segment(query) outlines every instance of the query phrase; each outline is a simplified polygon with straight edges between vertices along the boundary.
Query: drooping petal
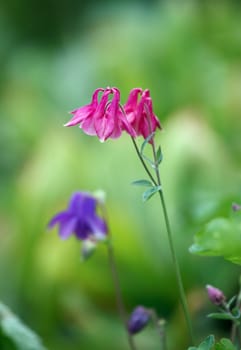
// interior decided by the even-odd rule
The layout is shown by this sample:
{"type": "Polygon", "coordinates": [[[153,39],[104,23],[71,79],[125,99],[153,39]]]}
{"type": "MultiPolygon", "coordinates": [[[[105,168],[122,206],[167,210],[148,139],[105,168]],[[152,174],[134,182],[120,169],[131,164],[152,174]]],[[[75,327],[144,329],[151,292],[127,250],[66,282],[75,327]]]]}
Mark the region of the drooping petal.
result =
{"type": "MultiPolygon", "coordinates": [[[[135,134],[130,135],[134,137],[141,135],[146,138],[153,132],[158,128],[160,128],[160,123],[158,119],[153,112],[152,104],[152,100],[150,96],[150,92],[148,89],[144,90],[138,88],[131,90],[127,101],[124,108],[128,122],[129,122],[134,130],[135,134]],[[140,94],[140,100],[138,100],[140,94]]],[[[131,133],[127,131],[129,134],[131,133]]],[[[151,140],[148,142],[152,142],[151,140]]]]}
{"type": "Polygon", "coordinates": [[[110,136],[113,132],[114,128],[114,121],[109,113],[107,112],[102,118],[98,118],[95,122],[95,129],[98,137],[101,142],[103,142],[110,137],[110,136]]]}
{"type": "Polygon", "coordinates": [[[78,219],[76,217],[72,216],[72,217],[70,216],[69,218],[60,222],[59,231],[59,236],[63,239],[65,240],[66,239],[75,231],[75,229],[77,222],[78,219]]]}
{"type": "Polygon", "coordinates": [[[139,95],[142,91],[143,90],[139,88],[135,88],[131,90],[128,98],[126,104],[125,102],[124,108],[127,118],[128,122],[131,123],[135,120],[136,111],[138,103],[138,97],[139,95]]]}
{"type": "Polygon", "coordinates": [[[49,221],[48,226],[49,229],[53,228],[56,224],[59,224],[64,221],[68,219],[69,217],[69,213],[65,211],[61,212],[57,214],[49,221]]]}
{"type": "Polygon", "coordinates": [[[101,240],[105,238],[108,232],[108,228],[106,222],[101,218],[97,216],[93,217],[92,216],[91,220],[88,220],[88,224],[90,228],[91,232],[91,233],[97,240],[101,240]]]}
{"type": "Polygon", "coordinates": [[[80,124],[85,120],[90,118],[91,119],[98,105],[98,96],[99,92],[105,90],[101,88],[99,88],[95,90],[92,96],[92,100],[90,104],[84,106],[76,109],[71,112],[72,115],[73,113],[73,118],[67,123],[64,126],[70,127],[75,125],[80,124]]]}
{"type": "Polygon", "coordinates": [[[70,112],[73,116],[71,120],[65,124],[64,125],[64,126],[69,127],[74,126],[81,123],[82,121],[91,116],[91,115],[94,111],[93,107],[91,104],[79,108],[75,110],[70,112]]]}
{"type": "Polygon", "coordinates": [[[109,96],[111,93],[112,95],[112,89],[108,88],[107,88],[104,93],[100,101],[100,103],[97,109],[96,110],[94,118],[94,127],[97,135],[101,142],[105,141],[110,135],[112,133],[114,126],[114,121],[108,113],[107,111],[109,110],[109,105],[113,102],[108,102],[109,96]]]}

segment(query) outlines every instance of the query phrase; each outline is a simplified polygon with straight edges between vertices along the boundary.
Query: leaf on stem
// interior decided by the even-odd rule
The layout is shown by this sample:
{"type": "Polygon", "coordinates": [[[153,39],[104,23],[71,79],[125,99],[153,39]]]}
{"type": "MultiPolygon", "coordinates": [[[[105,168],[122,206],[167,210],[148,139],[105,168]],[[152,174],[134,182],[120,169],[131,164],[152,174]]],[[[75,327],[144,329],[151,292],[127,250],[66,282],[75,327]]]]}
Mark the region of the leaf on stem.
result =
{"type": "Polygon", "coordinates": [[[150,199],[153,195],[161,190],[161,186],[154,186],[144,192],[142,196],[143,202],[145,202],[150,199]]]}
{"type": "Polygon", "coordinates": [[[214,342],[215,340],[213,335],[209,335],[198,347],[189,347],[188,350],[211,350],[214,344],[214,342]]]}
{"type": "Polygon", "coordinates": [[[140,153],[142,156],[144,151],[144,150],[146,146],[153,137],[154,137],[155,133],[156,132],[152,132],[144,141],[141,146],[140,153]]]}
{"type": "Polygon", "coordinates": [[[163,153],[162,155],[161,147],[159,146],[156,153],[156,157],[157,165],[158,165],[162,162],[163,158],[163,153]]]}
{"type": "Polygon", "coordinates": [[[234,303],[237,298],[236,294],[235,296],[232,297],[227,303],[227,308],[230,309],[231,305],[234,303]]]}
{"type": "Polygon", "coordinates": [[[237,318],[232,315],[233,314],[227,313],[210,313],[212,314],[208,314],[207,317],[209,318],[216,319],[231,320],[231,321],[237,318]]]}
{"type": "Polygon", "coordinates": [[[133,185],[141,186],[152,187],[153,185],[151,181],[143,179],[139,180],[137,180],[132,182],[133,185]]]}

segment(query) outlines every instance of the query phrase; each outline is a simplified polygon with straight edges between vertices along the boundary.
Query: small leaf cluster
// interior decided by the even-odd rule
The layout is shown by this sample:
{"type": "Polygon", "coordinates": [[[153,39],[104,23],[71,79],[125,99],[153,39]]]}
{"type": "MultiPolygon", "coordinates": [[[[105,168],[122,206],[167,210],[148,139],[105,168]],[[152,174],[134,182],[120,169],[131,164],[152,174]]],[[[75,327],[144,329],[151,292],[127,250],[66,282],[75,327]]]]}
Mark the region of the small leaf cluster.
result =
{"type": "Polygon", "coordinates": [[[234,322],[237,324],[239,324],[239,320],[241,316],[238,300],[236,304],[235,301],[237,298],[237,296],[233,296],[229,301],[224,303],[220,310],[220,312],[212,313],[207,316],[210,318],[216,319],[229,320],[234,322]]]}
{"type": "MultiPolygon", "coordinates": [[[[160,145],[155,153],[154,160],[154,161],[147,157],[144,153],[145,148],[148,143],[152,142],[152,140],[155,135],[154,131],[145,139],[140,148],[140,156],[143,160],[144,161],[145,160],[150,164],[153,169],[157,169],[162,161],[163,157],[161,149],[160,145]]],[[[143,202],[145,202],[150,199],[153,195],[162,190],[162,188],[150,175],[150,177],[154,181],[143,179],[132,182],[133,185],[148,187],[146,191],[143,192],[142,197],[143,202]]]]}
{"type": "Polygon", "coordinates": [[[216,343],[213,335],[209,335],[198,347],[189,347],[188,350],[237,350],[235,346],[230,340],[226,338],[222,338],[219,342],[216,343]]]}
{"type": "Polygon", "coordinates": [[[143,202],[145,202],[151,198],[154,194],[161,190],[161,186],[157,186],[152,184],[152,182],[148,180],[143,179],[141,180],[137,180],[131,183],[134,185],[141,186],[149,187],[148,188],[147,190],[143,192],[142,197],[143,202]]]}

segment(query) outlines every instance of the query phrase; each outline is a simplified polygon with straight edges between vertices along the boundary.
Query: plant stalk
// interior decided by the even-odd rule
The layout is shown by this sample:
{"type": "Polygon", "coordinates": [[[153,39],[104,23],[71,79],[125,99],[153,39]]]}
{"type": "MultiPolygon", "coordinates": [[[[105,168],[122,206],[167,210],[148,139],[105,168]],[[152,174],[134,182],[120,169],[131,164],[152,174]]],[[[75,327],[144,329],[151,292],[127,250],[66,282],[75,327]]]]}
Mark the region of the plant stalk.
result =
{"type": "MultiPolygon", "coordinates": [[[[162,188],[158,191],[160,198],[166,227],[168,238],[169,245],[173,263],[176,277],[177,284],[178,286],[180,299],[182,306],[189,334],[193,346],[194,342],[194,337],[191,320],[188,309],[186,299],[185,293],[182,280],[179,264],[174,243],[169,219],[167,210],[164,196],[162,188]]],[[[155,186],[161,186],[161,182],[159,169],[157,161],[156,151],[155,147],[154,138],[151,140],[151,144],[152,148],[155,167],[156,181],[153,176],[150,172],[144,160],[134,139],[132,138],[138,157],[142,164],[145,170],[155,186]]]]}
{"type": "Polygon", "coordinates": [[[136,346],[135,345],[134,340],[131,334],[129,333],[127,325],[127,320],[125,307],[120,286],[119,277],[117,271],[114,254],[113,247],[111,240],[111,236],[107,241],[107,247],[108,253],[109,263],[111,270],[114,287],[115,289],[117,306],[119,311],[120,316],[124,325],[130,349],[133,350],[137,350],[136,346]]]}

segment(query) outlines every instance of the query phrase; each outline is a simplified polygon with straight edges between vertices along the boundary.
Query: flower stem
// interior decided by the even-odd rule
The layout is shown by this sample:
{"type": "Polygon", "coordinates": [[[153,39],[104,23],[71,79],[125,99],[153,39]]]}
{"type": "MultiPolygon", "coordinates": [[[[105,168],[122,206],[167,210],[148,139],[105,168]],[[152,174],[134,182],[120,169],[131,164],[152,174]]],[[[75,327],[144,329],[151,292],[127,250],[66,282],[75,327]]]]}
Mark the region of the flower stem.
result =
{"type": "MultiPolygon", "coordinates": [[[[239,346],[241,345],[240,333],[239,329],[240,323],[238,320],[233,320],[231,329],[231,333],[230,338],[233,343],[235,342],[235,339],[237,335],[239,346]]],[[[241,284],[240,286],[239,291],[236,302],[235,307],[235,308],[240,310],[241,304],[241,284]]],[[[230,310],[229,311],[230,313],[230,310]]]]}
{"type": "Polygon", "coordinates": [[[120,285],[119,279],[116,266],[113,247],[111,240],[111,236],[107,241],[107,248],[108,252],[109,264],[111,269],[112,277],[116,294],[117,308],[118,306],[119,313],[125,328],[129,345],[130,349],[133,350],[137,350],[136,346],[135,345],[134,340],[132,336],[129,332],[127,326],[127,321],[126,312],[122,295],[120,285]]]}
{"type": "MultiPolygon", "coordinates": [[[[160,197],[167,233],[170,250],[174,267],[176,278],[177,284],[178,286],[180,299],[182,306],[189,334],[192,344],[194,344],[194,338],[192,326],[186,300],[181,274],[179,264],[175,247],[169,219],[167,210],[164,196],[162,188],[158,191],[160,197]]],[[[161,186],[161,182],[159,169],[154,140],[154,138],[152,139],[151,144],[152,148],[155,167],[154,168],[156,176],[156,181],[153,176],[150,172],[138,148],[134,138],[132,138],[138,157],[143,165],[145,170],[155,186],[161,186]]]]}
{"type": "Polygon", "coordinates": [[[153,309],[149,309],[150,314],[152,318],[154,324],[157,330],[161,345],[161,350],[167,350],[166,339],[166,334],[165,325],[166,323],[164,319],[159,319],[155,310],[153,309]]]}

